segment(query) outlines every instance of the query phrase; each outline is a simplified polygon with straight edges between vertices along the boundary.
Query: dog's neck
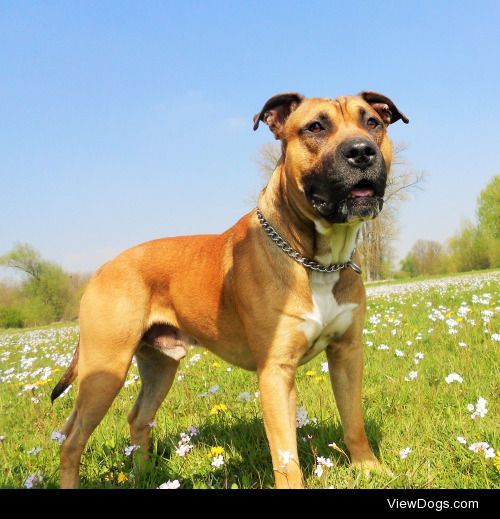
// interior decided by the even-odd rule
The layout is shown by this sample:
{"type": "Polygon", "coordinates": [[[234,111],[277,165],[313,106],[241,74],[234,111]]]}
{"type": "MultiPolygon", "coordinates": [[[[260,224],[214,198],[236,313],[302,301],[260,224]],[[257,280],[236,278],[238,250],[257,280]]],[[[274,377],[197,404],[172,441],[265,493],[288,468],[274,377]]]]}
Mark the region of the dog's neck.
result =
{"type": "Polygon", "coordinates": [[[332,224],[327,227],[323,225],[321,221],[315,221],[316,237],[316,243],[315,260],[323,264],[340,263],[347,262],[351,257],[355,247],[358,234],[362,221],[346,224],[332,224]]]}
{"type": "Polygon", "coordinates": [[[271,177],[267,186],[261,191],[258,202],[259,207],[268,221],[292,247],[306,257],[316,260],[324,265],[347,262],[351,257],[356,244],[357,235],[362,222],[356,222],[348,224],[324,224],[319,219],[314,222],[304,217],[285,194],[287,190],[287,181],[283,165],[279,163],[271,177]]]}

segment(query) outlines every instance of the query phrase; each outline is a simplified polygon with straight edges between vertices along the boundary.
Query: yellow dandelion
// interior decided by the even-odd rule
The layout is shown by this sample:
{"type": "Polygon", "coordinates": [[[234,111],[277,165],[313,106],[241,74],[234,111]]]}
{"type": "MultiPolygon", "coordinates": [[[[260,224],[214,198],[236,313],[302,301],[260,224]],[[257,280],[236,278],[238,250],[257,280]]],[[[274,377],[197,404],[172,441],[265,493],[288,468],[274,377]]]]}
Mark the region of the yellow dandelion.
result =
{"type": "Polygon", "coordinates": [[[455,320],[458,322],[462,322],[463,320],[463,318],[461,317],[459,317],[455,320]]]}
{"type": "Polygon", "coordinates": [[[212,367],[216,368],[220,367],[220,363],[216,361],[212,363],[212,367]]]}
{"type": "Polygon", "coordinates": [[[308,376],[312,377],[316,375],[316,372],[313,370],[310,370],[306,371],[305,375],[308,376]]]}
{"type": "Polygon", "coordinates": [[[128,481],[129,478],[128,477],[125,473],[121,472],[120,472],[117,477],[117,481],[119,484],[123,484],[128,481]]]}
{"type": "Polygon", "coordinates": [[[224,454],[224,450],[222,447],[218,446],[214,447],[212,447],[210,453],[210,457],[217,457],[224,454]]]}
{"type": "Polygon", "coordinates": [[[498,451],[497,450],[496,455],[493,461],[495,467],[500,473],[500,451],[498,451]]]}
{"type": "Polygon", "coordinates": [[[224,404],[215,404],[217,405],[213,406],[209,413],[211,415],[216,415],[222,412],[226,412],[227,410],[227,406],[224,404]]]}

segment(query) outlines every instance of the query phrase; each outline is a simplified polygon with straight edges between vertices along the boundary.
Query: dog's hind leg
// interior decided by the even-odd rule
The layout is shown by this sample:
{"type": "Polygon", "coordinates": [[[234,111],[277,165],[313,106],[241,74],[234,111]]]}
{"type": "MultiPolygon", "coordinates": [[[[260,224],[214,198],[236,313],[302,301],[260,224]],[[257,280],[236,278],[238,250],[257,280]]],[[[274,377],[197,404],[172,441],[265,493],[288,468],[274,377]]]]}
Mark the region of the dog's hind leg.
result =
{"type": "Polygon", "coordinates": [[[150,346],[144,345],[135,353],[141,378],[141,389],[135,404],[128,417],[133,445],[140,445],[142,461],[146,461],[148,457],[148,445],[152,423],[157,411],[170,389],[180,361],[164,354],[150,346]]]}
{"type": "MultiPolygon", "coordinates": [[[[76,488],[79,483],[79,470],[81,455],[90,436],[106,413],[123,384],[135,349],[140,337],[136,338],[129,337],[120,344],[114,343],[119,348],[107,349],[101,346],[89,348],[83,333],[80,345],[80,354],[78,374],[80,382],[74,411],[68,420],[62,432],[67,437],[61,446],[60,455],[61,462],[60,469],[60,478],[61,488],[76,488]]],[[[104,342],[93,342],[97,339],[93,336],[92,343],[100,345],[104,342]]]]}

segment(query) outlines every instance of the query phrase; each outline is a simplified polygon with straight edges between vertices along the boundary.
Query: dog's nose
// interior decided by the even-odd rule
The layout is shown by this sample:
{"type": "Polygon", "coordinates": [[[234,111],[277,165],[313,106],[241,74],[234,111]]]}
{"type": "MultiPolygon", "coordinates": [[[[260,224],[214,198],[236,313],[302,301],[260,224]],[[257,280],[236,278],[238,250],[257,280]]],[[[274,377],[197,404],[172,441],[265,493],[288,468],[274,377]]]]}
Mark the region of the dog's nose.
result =
{"type": "Polygon", "coordinates": [[[370,141],[366,139],[353,139],[343,144],[341,148],[341,152],[351,166],[362,169],[366,169],[374,160],[377,153],[376,146],[370,141]]]}

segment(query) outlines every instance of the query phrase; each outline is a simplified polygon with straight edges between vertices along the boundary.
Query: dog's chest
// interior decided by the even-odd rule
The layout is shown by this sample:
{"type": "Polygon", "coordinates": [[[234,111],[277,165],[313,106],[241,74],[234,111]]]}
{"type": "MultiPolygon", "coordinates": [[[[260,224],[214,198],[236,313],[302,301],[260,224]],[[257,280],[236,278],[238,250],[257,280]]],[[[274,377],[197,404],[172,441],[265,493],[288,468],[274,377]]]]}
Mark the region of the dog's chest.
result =
{"type": "Polygon", "coordinates": [[[358,305],[354,303],[338,304],[333,294],[333,289],[339,278],[339,272],[328,274],[312,272],[310,276],[310,284],[312,303],[312,309],[304,313],[302,317],[303,321],[298,328],[303,332],[307,339],[309,347],[301,360],[301,364],[305,363],[324,350],[329,343],[334,339],[342,336],[353,321],[353,311],[358,305]]]}

